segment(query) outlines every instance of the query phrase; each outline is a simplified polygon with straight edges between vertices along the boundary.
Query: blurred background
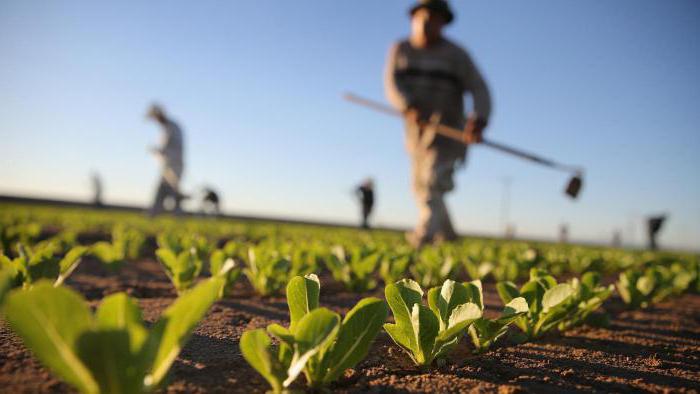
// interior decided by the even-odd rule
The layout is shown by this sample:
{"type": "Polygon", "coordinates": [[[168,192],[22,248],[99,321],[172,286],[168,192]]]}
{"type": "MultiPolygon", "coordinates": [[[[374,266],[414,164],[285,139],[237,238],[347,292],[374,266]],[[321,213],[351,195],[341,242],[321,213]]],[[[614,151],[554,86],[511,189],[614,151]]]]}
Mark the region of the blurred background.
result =
{"type": "MultiPolygon", "coordinates": [[[[208,184],[218,189],[226,213],[356,224],[359,210],[351,189],[369,175],[374,177],[376,189],[375,225],[410,228],[417,214],[409,184],[410,165],[404,149],[402,121],[352,106],[340,98],[348,89],[383,102],[382,72],[390,44],[409,33],[407,10],[413,1],[195,1],[50,2],[5,0],[0,7],[0,194],[91,201],[90,173],[100,173],[106,204],[150,205],[157,185],[159,166],[146,150],[159,140],[159,127],[144,118],[150,102],[159,101],[185,132],[185,168],[183,190],[193,192],[208,184]]],[[[457,191],[447,198],[456,227],[463,233],[501,235],[508,224],[514,226],[518,237],[556,239],[561,225],[567,223],[570,240],[609,244],[618,231],[625,246],[640,246],[646,242],[645,217],[662,212],[670,216],[659,242],[668,248],[700,249],[700,72],[700,1],[621,0],[616,2],[559,0],[497,2],[452,1],[458,20],[447,28],[447,36],[467,48],[489,83],[495,103],[488,136],[586,169],[586,184],[579,200],[572,201],[561,194],[567,176],[479,147],[470,150],[468,167],[456,175],[457,191]]]]}

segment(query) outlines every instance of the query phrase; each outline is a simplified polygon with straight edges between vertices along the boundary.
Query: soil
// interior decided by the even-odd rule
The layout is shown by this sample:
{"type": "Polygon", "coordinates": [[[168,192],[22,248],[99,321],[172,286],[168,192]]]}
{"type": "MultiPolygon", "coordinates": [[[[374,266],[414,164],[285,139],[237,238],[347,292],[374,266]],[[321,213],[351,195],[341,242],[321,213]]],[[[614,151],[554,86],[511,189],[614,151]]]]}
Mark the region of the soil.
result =
{"type": "MultiPolygon", "coordinates": [[[[425,371],[416,368],[384,332],[380,333],[367,358],[330,389],[335,393],[391,392],[402,393],[435,392],[445,393],[480,392],[516,393],[521,392],[700,392],[700,295],[688,294],[644,310],[628,311],[618,298],[611,299],[604,306],[611,318],[608,328],[581,327],[562,333],[552,333],[532,343],[516,345],[505,340],[484,355],[472,355],[466,339],[444,364],[425,371]]],[[[263,393],[269,386],[244,360],[238,348],[238,342],[243,332],[273,323],[288,324],[288,313],[284,297],[261,298],[256,295],[245,280],[239,280],[232,295],[214,305],[196,330],[170,371],[167,393],[263,393]]],[[[125,265],[117,272],[111,272],[98,262],[87,258],[66,283],[80,292],[95,306],[105,296],[122,290],[139,299],[146,321],[153,322],[177,295],[156,260],[145,259],[125,265]]],[[[52,376],[32,355],[2,321],[0,325],[0,391],[16,393],[72,392],[71,388],[52,376]]],[[[329,278],[321,276],[321,304],[343,314],[361,298],[369,295],[382,297],[381,288],[366,294],[349,293],[329,278]]],[[[484,285],[487,312],[493,314],[502,308],[493,284],[484,285]]],[[[296,389],[303,389],[303,378],[300,378],[296,389]]]]}

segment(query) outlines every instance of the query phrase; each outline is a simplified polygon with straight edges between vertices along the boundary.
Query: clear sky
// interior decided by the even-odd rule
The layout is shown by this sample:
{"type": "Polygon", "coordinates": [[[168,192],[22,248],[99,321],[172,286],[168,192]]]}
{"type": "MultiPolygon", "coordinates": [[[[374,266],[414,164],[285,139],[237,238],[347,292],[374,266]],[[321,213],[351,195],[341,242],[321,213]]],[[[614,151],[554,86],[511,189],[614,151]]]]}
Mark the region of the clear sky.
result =
{"type": "MultiPolygon", "coordinates": [[[[0,193],[90,198],[89,172],[95,170],[103,177],[107,202],[150,204],[159,170],[146,148],[158,141],[159,129],[143,118],[150,101],[159,100],[186,131],[186,191],[211,183],[222,192],[225,209],[230,212],[349,222],[356,221],[359,212],[349,190],[369,174],[377,179],[376,223],[411,226],[417,217],[409,186],[409,163],[403,148],[401,122],[351,105],[339,98],[346,89],[383,101],[382,72],[389,44],[408,33],[407,1],[369,0],[337,1],[121,1],[117,2],[4,0],[0,4],[0,193]]],[[[665,211],[671,216],[660,242],[667,246],[700,249],[700,2],[693,0],[599,0],[451,1],[458,17],[446,34],[469,50],[488,81],[495,100],[489,137],[587,168],[585,188],[579,201],[571,202],[561,192],[568,176],[478,147],[471,150],[469,167],[457,175],[458,190],[447,199],[459,231],[493,234],[501,232],[500,206],[504,178],[512,178],[510,216],[519,236],[556,237],[560,223],[569,223],[571,239],[607,242],[618,228],[625,242],[642,242],[642,216],[665,211]]]]}

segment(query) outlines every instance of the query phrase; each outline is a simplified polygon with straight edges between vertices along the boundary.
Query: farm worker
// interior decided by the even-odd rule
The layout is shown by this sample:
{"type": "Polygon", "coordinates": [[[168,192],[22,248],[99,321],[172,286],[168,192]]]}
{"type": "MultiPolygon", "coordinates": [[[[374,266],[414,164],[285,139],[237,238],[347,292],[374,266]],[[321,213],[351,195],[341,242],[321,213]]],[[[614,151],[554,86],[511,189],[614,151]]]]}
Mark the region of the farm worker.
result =
{"type": "Polygon", "coordinates": [[[219,195],[215,190],[207,186],[202,189],[202,194],[201,211],[205,214],[216,215],[220,215],[220,199],[219,195]]]}
{"type": "Polygon", "coordinates": [[[101,178],[97,172],[93,172],[91,175],[91,182],[93,190],[93,205],[96,207],[101,207],[103,204],[102,198],[103,192],[103,188],[101,178]]]}
{"type": "Polygon", "coordinates": [[[157,122],[162,127],[162,136],[160,146],[152,147],[151,151],[161,163],[161,177],[150,213],[153,215],[159,214],[165,210],[164,203],[169,197],[174,203],[174,213],[181,213],[180,202],[185,196],[181,194],[179,189],[181,177],[183,172],[183,134],[179,126],[168,117],[159,105],[153,104],[147,113],[147,117],[157,122]]]}
{"type": "Polygon", "coordinates": [[[647,218],[647,226],[649,242],[649,250],[657,250],[658,248],[657,238],[658,234],[662,228],[664,223],[666,220],[666,215],[660,215],[656,216],[647,218]]]}
{"type": "Polygon", "coordinates": [[[374,203],[374,187],[372,178],[368,178],[356,188],[356,194],[361,204],[361,227],[368,230],[369,226],[368,219],[372,211],[374,203]]]}
{"type": "Polygon", "coordinates": [[[491,111],[491,100],[489,91],[479,71],[466,51],[443,36],[442,29],[455,18],[446,0],[424,0],[410,8],[411,24],[411,34],[409,38],[395,43],[390,49],[385,72],[385,88],[387,96],[393,106],[405,114],[405,144],[412,163],[412,186],[419,212],[419,221],[414,232],[407,234],[408,241],[416,247],[438,240],[454,240],[457,236],[453,228],[444,199],[444,194],[454,189],[453,175],[456,168],[463,166],[466,158],[466,145],[435,134],[436,123],[463,129],[466,143],[478,143],[482,141],[482,133],[488,122],[491,111]],[[473,108],[465,116],[464,97],[468,92],[473,98],[473,108]]]}

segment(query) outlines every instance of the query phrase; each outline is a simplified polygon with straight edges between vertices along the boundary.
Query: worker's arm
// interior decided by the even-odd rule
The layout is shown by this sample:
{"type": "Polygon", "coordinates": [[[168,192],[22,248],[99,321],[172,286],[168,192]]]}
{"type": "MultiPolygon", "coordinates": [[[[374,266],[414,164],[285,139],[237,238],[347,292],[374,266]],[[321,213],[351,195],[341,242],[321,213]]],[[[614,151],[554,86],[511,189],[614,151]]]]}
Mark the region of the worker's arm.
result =
{"type": "Polygon", "coordinates": [[[397,71],[397,59],[399,55],[400,47],[401,43],[395,43],[390,49],[384,75],[384,81],[385,93],[390,103],[399,111],[405,114],[411,109],[411,99],[410,94],[407,88],[400,79],[396,77],[397,71]]]}
{"type": "Polygon", "coordinates": [[[467,121],[465,128],[465,134],[466,142],[471,143],[478,143],[482,141],[483,137],[483,131],[487,126],[491,112],[492,105],[490,92],[480,72],[467,52],[465,51],[463,55],[463,64],[461,68],[461,78],[465,92],[471,93],[473,100],[473,110],[468,114],[467,121]]]}

